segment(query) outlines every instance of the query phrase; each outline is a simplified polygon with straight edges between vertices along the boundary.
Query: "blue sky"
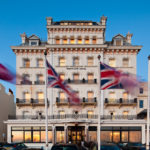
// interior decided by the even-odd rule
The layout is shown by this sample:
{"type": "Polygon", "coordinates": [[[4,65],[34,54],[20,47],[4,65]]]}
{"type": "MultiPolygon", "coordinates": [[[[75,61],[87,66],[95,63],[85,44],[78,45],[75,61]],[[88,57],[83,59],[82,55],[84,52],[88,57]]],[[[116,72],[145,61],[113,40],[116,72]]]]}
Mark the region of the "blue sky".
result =
{"type": "MultiPolygon", "coordinates": [[[[135,45],[142,45],[143,47],[141,51],[137,57],[137,74],[143,78],[143,79],[147,80],[148,66],[147,67],[148,62],[147,58],[150,53],[150,49],[149,45],[150,41],[149,34],[150,36],[150,10],[149,8],[150,4],[150,0],[128,0],[124,1],[118,0],[73,0],[75,1],[67,0],[0,0],[0,53],[0,63],[7,64],[11,66],[15,69],[16,62],[16,58],[10,47],[10,46],[14,45],[18,45],[21,43],[21,39],[19,35],[24,32],[29,36],[32,34],[36,34],[45,41],[47,39],[46,24],[46,16],[52,16],[54,21],[65,20],[91,20],[99,22],[101,16],[104,15],[108,17],[106,33],[106,40],[111,40],[113,36],[119,33],[126,35],[127,31],[133,33],[132,43],[135,45]]],[[[5,82],[0,81],[6,88],[7,92],[10,87],[15,93],[15,86],[5,82]]]]}

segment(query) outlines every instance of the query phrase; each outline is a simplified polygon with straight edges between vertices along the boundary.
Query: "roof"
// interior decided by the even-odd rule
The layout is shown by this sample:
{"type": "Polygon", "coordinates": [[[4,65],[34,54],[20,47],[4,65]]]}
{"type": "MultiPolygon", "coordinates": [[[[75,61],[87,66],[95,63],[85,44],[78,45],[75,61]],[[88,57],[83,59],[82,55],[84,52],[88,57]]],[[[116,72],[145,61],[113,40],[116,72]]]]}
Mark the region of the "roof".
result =
{"type": "Polygon", "coordinates": [[[29,37],[27,38],[30,40],[39,40],[41,39],[37,36],[33,34],[34,35],[32,35],[29,37]]]}

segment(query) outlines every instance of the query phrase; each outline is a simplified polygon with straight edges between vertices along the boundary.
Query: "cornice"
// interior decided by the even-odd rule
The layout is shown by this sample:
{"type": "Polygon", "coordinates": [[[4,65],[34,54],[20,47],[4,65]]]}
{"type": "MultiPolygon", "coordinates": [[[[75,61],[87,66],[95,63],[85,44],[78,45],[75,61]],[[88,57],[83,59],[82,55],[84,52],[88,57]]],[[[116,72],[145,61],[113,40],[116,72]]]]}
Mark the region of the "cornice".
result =
{"type": "Polygon", "coordinates": [[[142,47],[143,46],[139,46],[135,45],[136,46],[131,45],[129,46],[108,46],[107,49],[136,49],[140,50],[142,47]]]}

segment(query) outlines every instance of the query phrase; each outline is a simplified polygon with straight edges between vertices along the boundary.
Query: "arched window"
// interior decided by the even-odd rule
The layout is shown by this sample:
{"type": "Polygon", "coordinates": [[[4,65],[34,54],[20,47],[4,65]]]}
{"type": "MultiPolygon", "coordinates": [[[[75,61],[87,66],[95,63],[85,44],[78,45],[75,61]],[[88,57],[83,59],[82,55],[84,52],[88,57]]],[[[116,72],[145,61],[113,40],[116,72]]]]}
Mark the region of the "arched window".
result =
{"type": "Polygon", "coordinates": [[[75,39],[76,38],[72,37],[70,39],[70,44],[75,44],[75,39]]]}
{"type": "Polygon", "coordinates": [[[116,96],[115,92],[109,92],[109,102],[112,103],[115,101],[116,97],[116,96]]]}
{"type": "Polygon", "coordinates": [[[97,40],[95,36],[92,38],[92,44],[97,44],[97,40]]]}
{"type": "Polygon", "coordinates": [[[80,37],[78,37],[78,44],[82,44],[82,38],[80,37]]]}
{"type": "Polygon", "coordinates": [[[109,58],[109,66],[114,67],[116,67],[116,62],[115,58],[109,58]]]}
{"type": "Polygon", "coordinates": [[[60,57],[59,60],[59,66],[66,66],[66,59],[64,57],[60,57]]]}
{"type": "Polygon", "coordinates": [[[60,44],[60,38],[58,37],[55,38],[55,43],[58,44],[60,44]]]}
{"type": "Polygon", "coordinates": [[[93,83],[94,77],[93,73],[88,73],[88,83],[93,83]]]}
{"type": "Polygon", "coordinates": [[[23,67],[27,68],[30,67],[30,61],[27,57],[26,59],[23,59],[23,67]]]}
{"type": "Polygon", "coordinates": [[[89,44],[89,37],[85,37],[85,44],[89,44]]]}
{"type": "Polygon", "coordinates": [[[63,80],[65,80],[65,74],[64,73],[60,73],[60,78],[63,80]]]}
{"type": "Polygon", "coordinates": [[[63,37],[63,44],[67,44],[68,42],[67,41],[67,37],[63,37]]]}

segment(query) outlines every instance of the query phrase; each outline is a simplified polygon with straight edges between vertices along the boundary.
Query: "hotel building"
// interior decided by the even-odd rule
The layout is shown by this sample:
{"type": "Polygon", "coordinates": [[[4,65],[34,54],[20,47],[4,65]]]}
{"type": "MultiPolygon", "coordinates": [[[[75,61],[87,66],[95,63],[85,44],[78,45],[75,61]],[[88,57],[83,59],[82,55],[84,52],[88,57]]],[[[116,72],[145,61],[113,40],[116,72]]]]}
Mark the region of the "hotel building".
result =
{"type": "Polygon", "coordinates": [[[113,37],[111,41],[106,41],[105,37],[107,17],[102,16],[99,22],[80,20],[82,21],[77,21],[67,20],[55,22],[51,17],[47,17],[47,41],[42,41],[37,35],[32,35],[28,37],[25,33],[21,34],[22,43],[18,46],[13,46],[11,47],[16,56],[16,71],[27,79],[31,82],[18,81],[16,88],[16,116],[10,116],[7,122],[7,132],[8,142],[23,142],[30,146],[40,147],[45,145],[45,104],[44,99],[45,95],[44,86],[45,73],[44,52],[47,51],[47,59],[50,63],[60,75],[60,77],[66,81],[78,95],[81,100],[81,104],[80,108],[73,107],[68,103],[68,99],[65,93],[61,89],[47,88],[48,116],[48,139],[50,148],[55,143],[70,142],[77,143],[83,141],[97,141],[98,111],[100,108],[101,114],[101,141],[118,142],[140,142],[144,144],[146,141],[146,122],[144,114],[147,104],[147,92],[146,83],[141,83],[141,87],[139,90],[138,96],[131,95],[122,89],[114,89],[102,91],[100,92],[99,84],[100,80],[99,71],[99,61],[97,57],[101,55],[101,61],[109,65],[130,73],[136,74],[136,69],[137,61],[136,57],[142,46],[136,45],[132,45],[131,41],[132,37],[132,34],[128,33],[124,36],[119,34],[113,37]],[[98,109],[98,102],[101,102],[101,106],[98,109]]]}

